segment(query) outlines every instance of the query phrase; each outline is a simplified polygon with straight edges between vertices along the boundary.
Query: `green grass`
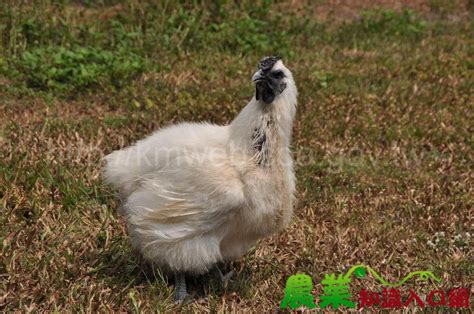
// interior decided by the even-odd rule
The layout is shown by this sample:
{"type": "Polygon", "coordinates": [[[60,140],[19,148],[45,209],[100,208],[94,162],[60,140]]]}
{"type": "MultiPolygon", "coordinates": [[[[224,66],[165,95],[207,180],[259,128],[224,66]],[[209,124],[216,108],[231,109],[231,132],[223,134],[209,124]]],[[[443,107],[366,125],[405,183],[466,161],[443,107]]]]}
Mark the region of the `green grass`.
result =
{"type": "MultiPolygon", "coordinates": [[[[0,210],[0,306],[1,310],[72,311],[177,311],[172,301],[173,288],[160,273],[141,262],[128,243],[125,220],[115,212],[118,203],[113,192],[100,179],[101,156],[130,144],[158,128],[181,121],[208,121],[228,124],[254,93],[250,79],[261,56],[280,53],[295,76],[300,95],[292,145],[298,182],[297,203],[292,224],[286,231],[261,242],[255,249],[231,265],[237,273],[227,290],[207,276],[190,281],[196,301],[182,308],[187,311],[274,311],[282,300],[285,280],[300,271],[313,276],[317,295],[324,274],[343,272],[359,262],[369,265],[391,280],[397,280],[413,270],[433,270],[444,282],[429,286],[407,285],[422,294],[433,288],[471,287],[473,280],[470,216],[474,206],[473,153],[473,26],[465,2],[425,1],[428,9],[394,11],[380,6],[358,12],[356,19],[337,18],[343,11],[334,10],[335,19],[318,19],[309,5],[257,1],[204,3],[137,1],[76,2],[51,0],[25,5],[0,4],[0,210]]],[[[354,288],[381,289],[374,281],[366,280],[354,288]]]]}

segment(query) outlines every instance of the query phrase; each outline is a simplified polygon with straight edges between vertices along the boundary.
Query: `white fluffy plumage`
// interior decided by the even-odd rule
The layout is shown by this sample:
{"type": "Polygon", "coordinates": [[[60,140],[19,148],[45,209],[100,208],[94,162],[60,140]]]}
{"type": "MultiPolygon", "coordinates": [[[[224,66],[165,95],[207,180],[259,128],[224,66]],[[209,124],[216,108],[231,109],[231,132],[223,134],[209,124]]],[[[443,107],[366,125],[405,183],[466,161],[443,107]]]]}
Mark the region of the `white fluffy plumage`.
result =
{"type": "Polygon", "coordinates": [[[262,76],[274,75],[283,90],[278,90],[270,103],[264,102],[258,92],[229,125],[222,126],[205,123],[184,123],[167,127],[158,131],[129,147],[113,152],[105,157],[104,178],[119,190],[123,201],[120,211],[126,216],[132,245],[141,252],[144,258],[167,270],[200,274],[208,271],[214,264],[240,258],[259,240],[283,229],[288,224],[292,214],[295,180],[289,147],[297,100],[297,91],[292,74],[280,60],[274,58],[269,69],[260,68],[252,79],[257,83],[262,76]]]}

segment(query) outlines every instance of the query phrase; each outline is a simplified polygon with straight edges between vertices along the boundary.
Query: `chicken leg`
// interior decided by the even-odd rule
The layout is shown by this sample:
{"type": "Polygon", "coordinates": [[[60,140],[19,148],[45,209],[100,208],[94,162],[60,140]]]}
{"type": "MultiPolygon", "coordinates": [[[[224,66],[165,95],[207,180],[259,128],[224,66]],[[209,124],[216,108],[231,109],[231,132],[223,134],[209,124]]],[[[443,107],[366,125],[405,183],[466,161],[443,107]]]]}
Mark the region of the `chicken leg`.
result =
{"type": "Polygon", "coordinates": [[[230,280],[234,273],[233,269],[225,274],[223,274],[223,273],[218,265],[215,265],[214,269],[214,273],[218,276],[223,287],[227,287],[228,284],[230,280]]]}
{"type": "Polygon", "coordinates": [[[180,273],[176,272],[174,273],[175,285],[175,303],[181,304],[188,295],[186,287],[186,283],[185,274],[181,272],[180,273]]]}

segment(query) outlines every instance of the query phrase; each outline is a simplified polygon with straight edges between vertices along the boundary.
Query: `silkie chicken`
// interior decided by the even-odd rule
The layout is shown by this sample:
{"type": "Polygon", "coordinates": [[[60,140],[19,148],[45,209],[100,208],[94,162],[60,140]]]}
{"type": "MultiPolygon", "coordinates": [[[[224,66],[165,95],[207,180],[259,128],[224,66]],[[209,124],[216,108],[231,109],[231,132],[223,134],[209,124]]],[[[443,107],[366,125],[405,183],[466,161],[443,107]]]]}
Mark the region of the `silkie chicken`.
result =
{"type": "Polygon", "coordinates": [[[256,89],[254,96],[235,119],[228,125],[220,126],[207,123],[183,123],[164,128],[129,147],[113,152],[105,157],[106,163],[103,173],[106,181],[119,190],[123,203],[118,210],[126,216],[132,246],[149,262],[175,275],[175,298],[178,303],[187,296],[185,274],[204,274],[220,263],[240,258],[260,240],[286,228],[292,215],[295,186],[293,163],[289,148],[297,101],[297,90],[292,74],[278,57],[265,57],[258,65],[258,71],[251,77],[256,89]]]}

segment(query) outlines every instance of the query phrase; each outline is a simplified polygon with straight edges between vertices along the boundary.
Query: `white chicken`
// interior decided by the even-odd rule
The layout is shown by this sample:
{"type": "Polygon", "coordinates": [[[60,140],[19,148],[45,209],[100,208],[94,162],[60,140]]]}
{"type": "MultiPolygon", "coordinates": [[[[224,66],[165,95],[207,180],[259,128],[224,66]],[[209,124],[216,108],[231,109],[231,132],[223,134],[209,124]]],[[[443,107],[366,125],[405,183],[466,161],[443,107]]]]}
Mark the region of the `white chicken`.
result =
{"type": "Polygon", "coordinates": [[[106,163],[104,170],[105,180],[119,190],[123,201],[119,211],[126,216],[132,246],[140,252],[144,258],[165,270],[172,271],[175,275],[176,300],[181,301],[186,295],[185,273],[201,274],[209,271],[217,263],[240,258],[261,239],[281,230],[287,226],[292,215],[295,181],[292,159],[289,148],[297,100],[297,90],[292,74],[278,57],[266,57],[258,64],[258,71],[251,77],[256,87],[256,94],[229,125],[221,126],[204,123],[184,123],[161,129],[130,147],[115,151],[105,157],[106,163]]]}

